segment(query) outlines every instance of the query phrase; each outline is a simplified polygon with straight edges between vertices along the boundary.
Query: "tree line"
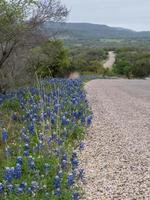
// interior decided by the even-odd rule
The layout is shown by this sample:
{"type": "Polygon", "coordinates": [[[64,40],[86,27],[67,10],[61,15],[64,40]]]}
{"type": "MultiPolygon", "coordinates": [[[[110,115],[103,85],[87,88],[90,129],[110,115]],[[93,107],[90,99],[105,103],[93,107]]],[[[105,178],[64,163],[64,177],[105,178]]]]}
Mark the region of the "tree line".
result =
{"type": "Polygon", "coordinates": [[[116,62],[114,66],[114,72],[118,75],[126,76],[128,78],[144,78],[150,75],[150,54],[149,50],[145,49],[143,49],[137,48],[139,49],[133,48],[121,48],[123,49],[118,49],[116,52],[116,62]]]}

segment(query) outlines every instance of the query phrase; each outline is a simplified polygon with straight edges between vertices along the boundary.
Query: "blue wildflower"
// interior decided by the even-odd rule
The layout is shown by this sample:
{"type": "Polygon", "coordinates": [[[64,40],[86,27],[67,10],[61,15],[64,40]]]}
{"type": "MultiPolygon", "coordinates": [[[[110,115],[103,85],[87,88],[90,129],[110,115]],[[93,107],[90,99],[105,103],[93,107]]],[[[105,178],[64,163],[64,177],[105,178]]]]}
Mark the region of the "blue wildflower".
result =
{"type": "Polygon", "coordinates": [[[80,142],[79,147],[80,152],[81,151],[84,150],[85,144],[82,142],[80,142]]]}
{"type": "Polygon", "coordinates": [[[67,177],[67,184],[70,188],[74,183],[74,176],[75,175],[71,174],[67,177]]]}
{"type": "Polygon", "coordinates": [[[8,138],[8,134],[5,128],[4,130],[3,128],[2,133],[2,141],[5,142],[6,142],[8,138]]]}
{"type": "Polygon", "coordinates": [[[22,157],[20,156],[19,155],[16,159],[16,162],[21,165],[22,165],[23,161],[22,157]]]}
{"type": "Polygon", "coordinates": [[[31,157],[33,156],[29,156],[28,161],[28,165],[30,169],[35,169],[35,163],[33,158],[31,157]]]}
{"type": "Polygon", "coordinates": [[[1,182],[0,184],[0,192],[1,194],[4,190],[4,186],[1,182]]]}
{"type": "Polygon", "coordinates": [[[91,125],[92,121],[92,116],[88,116],[87,119],[87,125],[91,125]]]}
{"type": "Polygon", "coordinates": [[[23,153],[24,156],[28,157],[29,155],[29,151],[27,150],[26,149],[23,153]]]}
{"type": "Polygon", "coordinates": [[[7,187],[9,192],[13,192],[14,188],[15,187],[11,184],[7,185],[7,187]]]}
{"type": "Polygon", "coordinates": [[[72,200],[79,200],[80,198],[80,196],[78,192],[74,192],[73,195],[72,200]]]}
{"type": "Polygon", "coordinates": [[[54,182],[54,186],[56,190],[57,189],[60,188],[61,182],[61,180],[59,176],[55,176],[54,182]]]}
{"type": "Polygon", "coordinates": [[[14,176],[14,167],[8,168],[10,167],[6,167],[5,170],[5,180],[8,180],[6,181],[11,182],[13,180],[14,176]]]}
{"type": "Polygon", "coordinates": [[[22,173],[22,169],[20,164],[18,163],[17,163],[15,168],[14,169],[14,177],[18,179],[21,178],[22,173]]]}

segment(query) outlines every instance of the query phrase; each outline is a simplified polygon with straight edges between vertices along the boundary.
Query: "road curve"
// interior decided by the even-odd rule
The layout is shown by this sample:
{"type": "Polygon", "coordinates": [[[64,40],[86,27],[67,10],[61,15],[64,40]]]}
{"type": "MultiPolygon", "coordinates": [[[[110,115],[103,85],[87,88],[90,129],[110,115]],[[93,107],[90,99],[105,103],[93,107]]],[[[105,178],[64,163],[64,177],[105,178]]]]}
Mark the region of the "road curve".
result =
{"type": "Polygon", "coordinates": [[[85,88],[89,102],[94,114],[93,125],[89,130],[85,140],[85,149],[80,156],[82,167],[85,168],[86,174],[86,184],[83,186],[85,195],[82,199],[89,200],[150,200],[150,79],[146,80],[126,80],[118,79],[116,80],[94,80],[87,83],[85,88]]]}
{"type": "Polygon", "coordinates": [[[116,55],[113,51],[109,51],[108,54],[108,59],[104,62],[103,67],[107,69],[107,68],[111,69],[112,68],[114,64],[116,59],[116,55]]]}

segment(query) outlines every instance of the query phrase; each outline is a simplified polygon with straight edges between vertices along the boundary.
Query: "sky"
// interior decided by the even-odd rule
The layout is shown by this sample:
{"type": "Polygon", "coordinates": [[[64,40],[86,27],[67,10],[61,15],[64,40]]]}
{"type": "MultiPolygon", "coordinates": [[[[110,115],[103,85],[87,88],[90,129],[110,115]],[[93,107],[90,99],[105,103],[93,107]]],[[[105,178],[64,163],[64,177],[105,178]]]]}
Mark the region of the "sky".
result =
{"type": "Polygon", "coordinates": [[[150,32],[150,0],[62,0],[62,3],[64,3],[70,11],[70,13],[68,17],[68,22],[86,22],[99,24],[103,24],[116,27],[120,27],[132,29],[138,31],[149,30],[150,32]]]}

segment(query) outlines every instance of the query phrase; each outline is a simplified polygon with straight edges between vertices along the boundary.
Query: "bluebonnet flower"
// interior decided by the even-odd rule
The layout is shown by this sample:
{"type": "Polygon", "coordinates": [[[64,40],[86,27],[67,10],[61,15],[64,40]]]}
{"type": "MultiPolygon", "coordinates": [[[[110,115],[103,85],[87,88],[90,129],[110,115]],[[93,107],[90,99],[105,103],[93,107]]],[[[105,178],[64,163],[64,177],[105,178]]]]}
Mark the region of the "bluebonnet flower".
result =
{"type": "Polygon", "coordinates": [[[14,188],[15,187],[11,184],[7,185],[7,187],[9,192],[13,192],[14,188]]]}
{"type": "Polygon", "coordinates": [[[63,171],[61,170],[59,170],[58,175],[61,179],[63,176],[63,171]]]}
{"type": "Polygon", "coordinates": [[[61,196],[61,192],[60,188],[58,188],[56,189],[54,194],[59,197],[61,196]]]}
{"type": "Polygon", "coordinates": [[[56,123],[56,120],[54,116],[51,116],[51,123],[54,124],[56,123]]]}
{"type": "Polygon", "coordinates": [[[21,178],[22,174],[22,168],[20,164],[18,163],[17,163],[15,168],[14,169],[14,177],[17,179],[21,178]]]}
{"type": "Polygon", "coordinates": [[[29,155],[29,151],[27,150],[26,149],[23,153],[24,156],[28,157],[29,155]]]}
{"type": "Polygon", "coordinates": [[[59,175],[55,176],[54,181],[54,186],[55,190],[60,188],[61,184],[61,180],[59,176],[57,176],[59,175]]]}
{"type": "Polygon", "coordinates": [[[29,150],[30,146],[29,147],[29,143],[26,143],[24,146],[24,147],[25,150],[29,150]]]}
{"type": "Polygon", "coordinates": [[[87,125],[91,125],[92,121],[92,116],[88,116],[87,119],[87,125]]]}
{"type": "Polygon", "coordinates": [[[4,188],[4,186],[1,182],[0,184],[0,193],[3,192],[4,188]]]}
{"type": "Polygon", "coordinates": [[[5,128],[4,130],[3,128],[2,133],[2,141],[5,142],[6,142],[8,138],[8,134],[5,128]]]}
{"type": "Polygon", "coordinates": [[[41,141],[43,141],[43,133],[39,133],[39,135],[38,136],[41,141]]]}
{"type": "Polygon", "coordinates": [[[72,164],[72,168],[73,170],[77,168],[78,166],[78,161],[76,152],[75,151],[72,155],[71,162],[72,164]]]}
{"type": "Polygon", "coordinates": [[[65,153],[62,157],[61,162],[61,167],[62,169],[66,169],[67,167],[68,162],[67,161],[67,155],[65,153]]]}
{"type": "Polygon", "coordinates": [[[82,124],[85,124],[86,121],[85,116],[82,116],[81,121],[82,124]]]}
{"type": "Polygon", "coordinates": [[[69,124],[69,120],[64,116],[62,116],[61,121],[62,125],[68,125],[69,124]]]}
{"type": "Polygon", "coordinates": [[[28,161],[28,165],[30,169],[35,169],[35,165],[34,158],[31,156],[29,156],[28,161]]]}
{"type": "Polygon", "coordinates": [[[23,161],[22,157],[20,156],[19,155],[16,159],[16,162],[21,165],[22,165],[23,161]]]}
{"type": "Polygon", "coordinates": [[[15,121],[18,119],[17,114],[18,113],[13,113],[12,115],[12,119],[15,121]]]}
{"type": "Polygon", "coordinates": [[[82,181],[83,181],[85,177],[85,173],[84,169],[80,169],[79,172],[79,177],[81,180],[82,181]]]}
{"type": "Polygon", "coordinates": [[[67,178],[67,184],[70,188],[74,183],[74,175],[71,173],[67,178]]]}
{"type": "Polygon", "coordinates": [[[80,196],[78,192],[74,192],[73,195],[72,200],[80,200],[80,196]]]}
{"type": "Polygon", "coordinates": [[[22,193],[23,192],[23,188],[19,187],[17,187],[17,191],[18,193],[22,193]]]}
{"type": "Polygon", "coordinates": [[[6,167],[5,170],[5,180],[8,180],[6,181],[11,182],[13,180],[14,176],[14,167],[8,168],[10,167],[6,167]]]}
{"type": "Polygon", "coordinates": [[[32,190],[30,186],[27,190],[28,193],[32,194],[33,191],[32,190]]]}
{"type": "Polygon", "coordinates": [[[34,124],[32,122],[28,127],[29,132],[32,134],[34,134],[34,124]]]}
{"type": "Polygon", "coordinates": [[[39,189],[39,185],[37,181],[32,181],[31,183],[31,187],[32,191],[35,191],[39,189]]]}
{"type": "Polygon", "coordinates": [[[21,137],[23,141],[29,143],[30,141],[30,140],[29,136],[24,133],[22,133],[21,137]]]}
{"type": "Polygon", "coordinates": [[[23,190],[27,187],[27,183],[26,182],[22,182],[19,187],[23,189],[23,190]]]}
{"type": "Polygon", "coordinates": [[[54,107],[54,112],[57,113],[60,107],[60,104],[55,104],[54,107]]]}
{"type": "Polygon", "coordinates": [[[84,150],[85,144],[82,142],[80,142],[79,147],[80,152],[81,151],[84,150]]]}

